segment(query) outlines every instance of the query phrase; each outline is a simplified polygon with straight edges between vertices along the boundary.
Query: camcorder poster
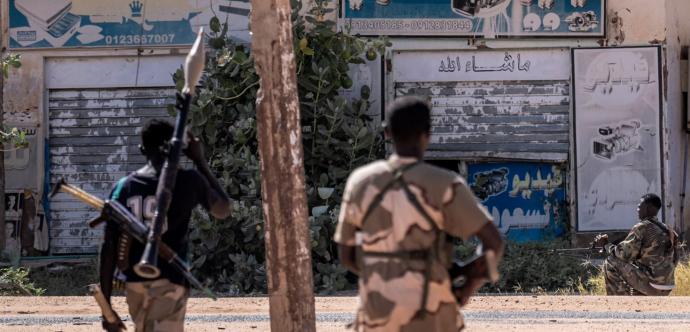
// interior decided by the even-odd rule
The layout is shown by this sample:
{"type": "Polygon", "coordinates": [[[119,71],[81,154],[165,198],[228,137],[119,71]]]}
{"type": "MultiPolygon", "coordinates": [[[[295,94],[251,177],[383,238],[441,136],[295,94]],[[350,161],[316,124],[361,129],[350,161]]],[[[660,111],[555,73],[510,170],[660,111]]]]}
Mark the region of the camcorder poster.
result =
{"type": "Polygon", "coordinates": [[[654,193],[663,198],[661,139],[661,122],[660,47],[644,47],[596,48],[573,49],[574,112],[575,156],[578,231],[595,231],[628,230],[638,221],[637,206],[641,197],[647,193],[654,193]]]}
{"type": "Polygon", "coordinates": [[[171,0],[145,1],[141,0],[9,0],[9,47],[14,49],[29,48],[98,47],[191,45],[195,40],[198,29],[203,26],[208,26],[212,17],[217,16],[221,23],[228,23],[228,36],[236,41],[249,42],[248,19],[251,4],[247,1],[171,0]]]}
{"type": "Polygon", "coordinates": [[[605,0],[423,0],[342,0],[341,25],[351,28],[352,33],[367,35],[415,35],[482,36],[486,37],[505,36],[553,36],[598,37],[604,36],[605,28],[605,0]]]}

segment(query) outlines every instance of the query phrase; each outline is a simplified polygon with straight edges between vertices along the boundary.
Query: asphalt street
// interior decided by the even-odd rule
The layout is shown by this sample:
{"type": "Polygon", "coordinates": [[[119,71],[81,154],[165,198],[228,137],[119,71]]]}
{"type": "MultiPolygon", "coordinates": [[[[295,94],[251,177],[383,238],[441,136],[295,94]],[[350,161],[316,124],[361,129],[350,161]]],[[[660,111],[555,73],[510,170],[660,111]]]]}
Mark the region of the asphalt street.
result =
{"type": "MultiPolygon", "coordinates": [[[[566,322],[570,320],[609,321],[615,321],[628,320],[638,322],[671,320],[675,323],[683,323],[690,324],[690,313],[666,312],[643,313],[635,312],[613,312],[543,311],[505,311],[485,312],[467,311],[463,314],[468,322],[509,322],[517,324],[537,324],[542,321],[552,323],[559,320],[566,322]]],[[[22,326],[43,325],[91,323],[100,322],[100,316],[96,315],[64,316],[46,316],[28,315],[26,316],[10,316],[0,317],[0,325],[7,326],[24,325],[22,326]]],[[[263,314],[254,315],[250,314],[224,314],[202,315],[196,314],[186,316],[186,322],[223,323],[248,322],[269,322],[269,315],[263,314]]],[[[351,313],[317,313],[317,322],[350,323],[355,316],[351,313]]],[[[128,321],[129,317],[125,315],[122,320],[128,321]]]]}

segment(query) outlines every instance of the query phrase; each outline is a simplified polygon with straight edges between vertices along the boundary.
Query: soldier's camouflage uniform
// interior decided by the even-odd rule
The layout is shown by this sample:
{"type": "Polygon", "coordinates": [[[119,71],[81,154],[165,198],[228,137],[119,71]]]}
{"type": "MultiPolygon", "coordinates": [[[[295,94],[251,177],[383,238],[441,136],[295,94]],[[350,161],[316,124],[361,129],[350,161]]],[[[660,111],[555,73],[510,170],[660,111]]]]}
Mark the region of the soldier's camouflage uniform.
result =
{"type": "Polygon", "coordinates": [[[650,220],[639,221],[631,230],[626,238],[617,245],[607,245],[606,249],[610,254],[604,264],[604,270],[607,294],[612,295],[668,295],[674,285],[674,271],[676,262],[674,256],[676,234],[665,225],[660,222],[655,217],[650,220]]]}
{"type": "MultiPolygon", "coordinates": [[[[400,185],[393,185],[384,195],[379,205],[363,220],[365,212],[379,192],[393,179],[393,170],[418,162],[412,158],[401,158],[394,155],[387,161],[378,161],[355,170],[348,179],[345,190],[335,240],[338,244],[358,247],[357,258],[361,269],[359,287],[361,305],[357,316],[356,329],[360,331],[457,331],[463,327],[462,317],[459,313],[446,268],[450,260],[450,246],[431,263],[428,293],[424,314],[418,315],[422,305],[425,266],[424,261],[385,257],[362,256],[360,252],[390,252],[423,250],[432,247],[440,234],[413,205],[400,185]]],[[[437,229],[453,236],[467,239],[474,234],[486,223],[491,221],[491,217],[470,191],[464,180],[456,174],[425,163],[419,163],[404,172],[403,179],[420,204],[435,223],[437,229]]]]}

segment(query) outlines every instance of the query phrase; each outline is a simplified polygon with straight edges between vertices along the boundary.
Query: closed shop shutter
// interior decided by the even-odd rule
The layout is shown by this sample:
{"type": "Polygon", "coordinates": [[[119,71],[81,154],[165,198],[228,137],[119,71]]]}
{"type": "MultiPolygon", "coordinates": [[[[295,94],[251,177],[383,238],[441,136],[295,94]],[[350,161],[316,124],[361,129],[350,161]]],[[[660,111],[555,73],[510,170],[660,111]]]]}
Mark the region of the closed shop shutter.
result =
{"type": "Polygon", "coordinates": [[[395,90],[396,96],[412,95],[427,96],[433,105],[432,114],[432,130],[431,143],[427,156],[436,159],[479,158],[525,160],[566,161],[569,149],[569,83],[565,81],[486,81],[482,82],[412,82],[396,83],[395,90]]]}
{"type": "MultiPolygon", "coordinates": [[[[175,90],[168,88],[137,88],[133,89],[105,89],[49,90],[49,117],[50,183],[56,183],[61,178],[101,198],[106,198],[117,181],[145,164],[145,159],[139,152],[141,126],[150,118],[170,118],[166,106],[173,103],[175,90]]],[[[87,223],[98,215],[96,211],[67,194],[59,194],[50,201],[50,216],[51,254],[97,253],[102,237],[102,228],[89,229],[87,223]]]]}

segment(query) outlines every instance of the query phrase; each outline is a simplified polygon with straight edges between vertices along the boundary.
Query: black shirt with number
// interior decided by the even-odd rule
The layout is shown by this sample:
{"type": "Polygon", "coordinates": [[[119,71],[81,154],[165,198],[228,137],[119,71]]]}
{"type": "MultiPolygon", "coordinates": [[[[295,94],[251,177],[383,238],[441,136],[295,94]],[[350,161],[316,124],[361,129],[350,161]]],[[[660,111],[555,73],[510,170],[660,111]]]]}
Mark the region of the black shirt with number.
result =
{"type": "MultiPolygon", "coordinates": [[[[175,251],[180,258],[186,261],[188,253],[188,233],[190,217],[193,209],[199,204],[208,210],[209,206],[207,194],[210,189],[207,181],[198,171],[190,169],[179,169],[177,175],[177,179],[172,199],[167,216],[167,224],[163,226],[162,241],[175,251]]],[[[133,173],[118,182],[111,193],[111,200],[115,200],[127,208],[138,218],[143,221],[150,227],[153,220],[156,208],[155,196],[158,183],[157,177],[133,173]]],[[[126,278],[126,282],[133,282],[148,281],[153,279],[142,278],[134,272],[133,267],[140,261],[145,245],[132,238],[128,262],[121,263],[117,266],[125,266],[122,272],[126,278]]],[[[183,275],[176,270],[173,266],[159,259],[158,266],[162,272],[159,278],[165,278],[176,284],[190,287],[183,275]]],[[[113,222],[108,222],[106,228],[106,236],[116,236],[120,235],[117,225],[113,222]]]]}

